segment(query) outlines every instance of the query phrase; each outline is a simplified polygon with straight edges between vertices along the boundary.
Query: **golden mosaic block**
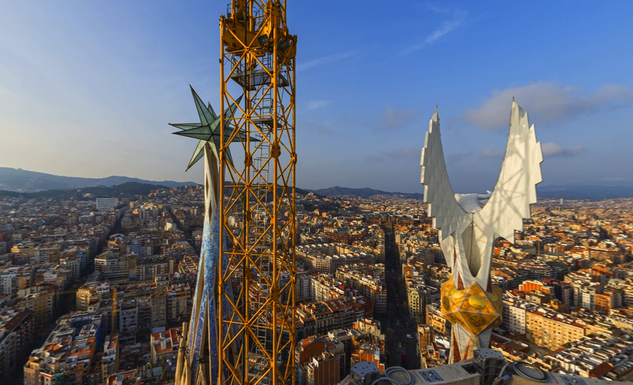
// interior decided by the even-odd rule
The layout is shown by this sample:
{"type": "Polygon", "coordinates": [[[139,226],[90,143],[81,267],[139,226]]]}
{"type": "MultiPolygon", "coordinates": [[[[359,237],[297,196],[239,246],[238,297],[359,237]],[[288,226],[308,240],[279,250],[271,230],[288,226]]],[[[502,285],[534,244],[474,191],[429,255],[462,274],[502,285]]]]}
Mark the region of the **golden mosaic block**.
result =
{"type": "Polygon", "coordinates": [[[494,287],[492,293],[484,291],[476,282],[464,290],[458,290],[455,286],[451,279],[442,285],[441,289],[442,315],[453,324],[458,324],[462,326],[473,335],[478,335],[485,330],[496,326],[501,323],[502,306],[501,301],[501,289],[494,287]]]}

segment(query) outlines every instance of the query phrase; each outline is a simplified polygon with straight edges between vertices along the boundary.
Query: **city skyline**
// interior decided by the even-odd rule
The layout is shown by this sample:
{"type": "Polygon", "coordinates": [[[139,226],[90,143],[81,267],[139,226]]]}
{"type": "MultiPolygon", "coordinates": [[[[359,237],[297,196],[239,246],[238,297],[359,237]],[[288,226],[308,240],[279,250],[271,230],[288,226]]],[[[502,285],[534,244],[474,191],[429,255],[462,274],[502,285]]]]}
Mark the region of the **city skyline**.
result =
{"type": "MultiPolygon", "coordinates": [[[[289,7],[289,27],[299,36],[297,60],[297,186],[314,189],[334,186],[369,187],[387,191],[424,192],[419,182],[419,160],[426,127],[437,102],[442,120],[448,172],[455,192],[483,191],[494,186],[502,159],[512,97],[530,112],[530,120],[539,127],[538,140],[544,145],[543,184],[632,184],[633,175],[627,162],[628,123],[632,110],[630,54],[619,47],[633,32],[626,19],[633,6],[626,3],[600,5],[571,3],[537,4],[527,8],[501,2],[490,2],[476,7],[466,2],[439,3],[412,2],[393,7],[370,1],[362,7],[323,1],[319,7],[292,3],[289,7]]],[[[190,141],[173,138],[168,124],[196,117],[187,95],[191,82],[203,100],[219,106],[219,40],[216,15],[226,12],[225,4],[152,2],[99,4],[72,2],[63,4],[8,4],[0,17],[0,50],[4,59],[0,65],[0,165],[66,176],[97,177],[122,175],[152,180],[199,181],[200,169],[183,172],[193,147],[190,141]]]]}

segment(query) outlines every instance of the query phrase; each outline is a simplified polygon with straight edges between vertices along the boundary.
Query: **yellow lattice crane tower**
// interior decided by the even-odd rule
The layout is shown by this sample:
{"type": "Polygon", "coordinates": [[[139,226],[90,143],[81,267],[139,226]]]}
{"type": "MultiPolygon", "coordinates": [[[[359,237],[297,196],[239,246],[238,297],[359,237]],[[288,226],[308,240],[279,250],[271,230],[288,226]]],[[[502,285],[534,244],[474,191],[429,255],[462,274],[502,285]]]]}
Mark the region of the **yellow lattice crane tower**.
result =
{"type": "Polygon", "coordinates": [[[297,157],[295,149],[295,72],[296,36],[290,34],[286,24],[286,1],[232,0],[228,14],[220,19],[221,46],[221,112],[235,102],[239,106],[235,114],[222,114],[221,127],[232,127],[222,131],[219,178],[224,199],[220,201],[220,251],[217,287],[219,291],[218,312],[221,321],[218,330],[219,360],[219,378],[225,384],[295,384],[294,353],[296,344],[295,323],[295,168],[297,157]],[[234,159],[232,163],[227,156],[227,147],[233,142],[234,159]],[[243,162],[237,159],[240,148],[243,153],[243,162]]]}
{"type": "Polygon", "coordinates": [[[114,286],[113,290],[113,294],[112,315],[112,334],[116,334],[118,331],[117,325],[118,317],[118,301],[117,288],[118,287],[114,286]]]}

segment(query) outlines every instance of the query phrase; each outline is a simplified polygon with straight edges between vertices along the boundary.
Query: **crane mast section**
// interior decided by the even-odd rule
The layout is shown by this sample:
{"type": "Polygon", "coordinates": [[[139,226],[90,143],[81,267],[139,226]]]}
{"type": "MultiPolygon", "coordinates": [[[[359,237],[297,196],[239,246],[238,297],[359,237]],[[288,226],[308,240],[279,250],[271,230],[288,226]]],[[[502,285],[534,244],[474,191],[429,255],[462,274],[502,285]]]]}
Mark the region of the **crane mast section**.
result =
{"type": "Polygon", "coordinates": [[[219,141],[224,144],[220,152],[220,184],[225,197],[220,202],[220,223],[221,227],[218,287],[220,293],[218,301],[220,324],[218,328],[220,378],[224,384],[295,384],[294,354],[296,345],[295,314],[295,242],[296,238],[295,185],[297,155],[295,149],[295,62],[297,38],[289,33],[286,23],[286,3],[281,1],[232,0],[228,14],[220,19],[221,43],[221,111],[244,95],[234,114],[223,116],[221,124],[234,127],[221,133],[232,136],[219,141]],[[236,156],[233,164],[227,160],[226,152],[232,142],[234,154],[243,153],[243,163],[236,156]]]}

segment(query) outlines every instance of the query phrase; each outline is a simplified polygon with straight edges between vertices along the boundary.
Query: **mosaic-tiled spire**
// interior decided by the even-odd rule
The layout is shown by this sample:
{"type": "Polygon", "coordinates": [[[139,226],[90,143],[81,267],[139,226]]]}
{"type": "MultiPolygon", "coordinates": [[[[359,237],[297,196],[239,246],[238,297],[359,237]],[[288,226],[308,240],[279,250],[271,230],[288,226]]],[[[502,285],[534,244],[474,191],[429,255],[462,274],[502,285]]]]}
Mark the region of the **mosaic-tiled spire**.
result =
{"type": "MultiPolygon", "coordinates": [[[[217,311],[217,264],[220,253],[220,231],[218,207],[221,197],[219,175],[219,153],[222,146],[221,137],[221,118],[216,115],[210,104],[206,106],[192,87],[190,87],[201,123],[191,123],[169,124],[182,130],[176,134],[200,140],[187,166],[187,170],[204,157],[205,214],[197,281],[188,333],[183,339],[187,344],[188,354],[181,357],[187,362],[181,364],[186,368],[183,372],[188,379],[188,383],[194,384],[198,381],[199,368],[212,379],[211,383],[217,383],[218,370],[217,311]],[[202,365],[208,365],[208,371],[202,365]]],[[[231,117],[236,111],[241,97],[224,112],[225,118],[231,117]]],[[[233,127],[224,126],[224,141],[229,140],[233,134],[233,127]]],[[[226,158],[232,163],[230,151],[226,149],[226,158]]],[[[232,141],[241,141],[239,132],[232,141]]]]}

